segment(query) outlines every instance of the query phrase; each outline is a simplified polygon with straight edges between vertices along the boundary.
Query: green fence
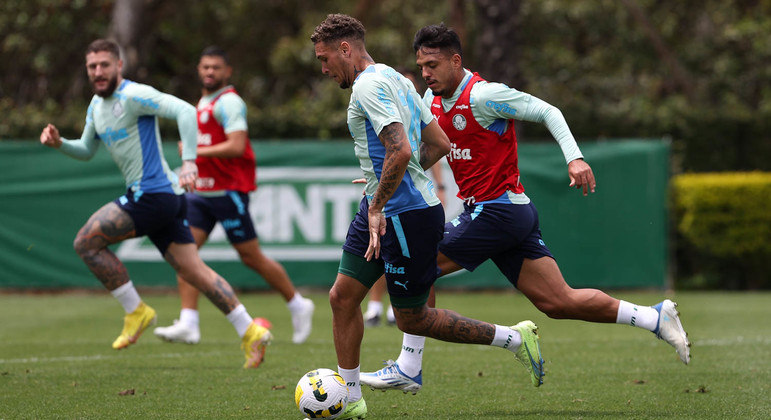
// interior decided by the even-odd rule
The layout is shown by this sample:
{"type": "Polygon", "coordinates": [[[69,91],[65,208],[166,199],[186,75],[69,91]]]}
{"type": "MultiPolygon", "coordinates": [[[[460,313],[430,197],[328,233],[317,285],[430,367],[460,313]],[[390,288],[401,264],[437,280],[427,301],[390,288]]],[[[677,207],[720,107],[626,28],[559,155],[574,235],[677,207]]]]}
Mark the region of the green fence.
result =
{"type": "MultiPolygon", "coordinates": [[[[559,147],[553,143],[521,144],[519,150],[523,185],[538,209],[543,236],[570,285],[608,288],[665,287],[667,272],[667,197],[669,145],[661,140],[615,140],[611,142],[582,142],[581,148],[598,179],[597,193],[587,197],[569,188],[566,167],[559,147]]],[[[124,192],[122,177],[104,149],[88,162],[77,161],[33,142],[0,141],[0,288],[40,288],[101,287],[72,249],[72,239],[93,211],[124,192]]],[[[251,211],[265,252],[283,263],[296,285],[327,287],[333,282],[347,226],[361,198],[361,187],[349,182],[361,175],[350,142],[291,141],[271,142],[253,142],[258,161],[258,189],[252,196],[251,211]]],[[[139,285],[175,286],[174,274],[149,241],[140,239],[125,242],[112,248],[126,264],[133,281],[139,285]]],[[[229,247],[223,232],[218,227],[201,253],[203,258],[237,288],[267,289],[265,282],[238,262],[236,253],[229,247]]],[[[438,287],[508,287],[508,283],[490,261],[471,273],[464,271],[437,281],[438,287]]],[[[166,143],[165,154],[171,166],[179,165],[175,143],[166,143]]],[[[461,203],[454,197],[447,207],[448,218],[460,212],[461,203]]],[[[452,185],[449,168],[445,168],[445,184],[452,185]]]]}

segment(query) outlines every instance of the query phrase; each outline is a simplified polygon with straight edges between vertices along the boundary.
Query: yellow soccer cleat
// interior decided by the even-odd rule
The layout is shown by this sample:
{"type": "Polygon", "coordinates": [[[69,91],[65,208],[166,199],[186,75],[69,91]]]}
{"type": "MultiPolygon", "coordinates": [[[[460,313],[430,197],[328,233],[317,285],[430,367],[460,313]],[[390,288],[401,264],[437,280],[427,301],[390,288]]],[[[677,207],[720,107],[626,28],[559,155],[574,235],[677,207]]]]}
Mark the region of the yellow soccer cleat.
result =
{"type": "Polygon", "coordinates": [[[122,332],[113,343],[112,346],[115,349],[121,349],[135,343],[144,330],[150,326],[156,323],[157,318],[155,310],[142,301],[135,310],[124,317],[124,326],[122,332]]]}
{"type": "Polygon", "coordinates": [[[361,420],[366,418],[367,412],[367,407],[366,403],[363,398],[359,400],[354,402],[349,402],[347,406],[345,411],[337,418],[340,420],[347,420],[352,419],[361,420]]]}
{"type": "Polygon", "coordinates": [[[249,327],[243,337],[241,347],[244,350],[245,358],[244,368],[257,368],[263,360],[266,349],[272,339],[272,335],[269,330],[253,322],[249,327]]]}
{"type": "Polygon", "coordinates": [[[519,332],[521,336],[522,343],[515,353],[516,358],[520,361],[529,372],[533,386],[538,387],[543,384],[543,378],[545,374],[544,369],[544,361],[541,354],[538,342],[539,338],[537,331],[537,327],[533,322],[529,321],[523,321],[511,327],[513,329],[519,332]]]}

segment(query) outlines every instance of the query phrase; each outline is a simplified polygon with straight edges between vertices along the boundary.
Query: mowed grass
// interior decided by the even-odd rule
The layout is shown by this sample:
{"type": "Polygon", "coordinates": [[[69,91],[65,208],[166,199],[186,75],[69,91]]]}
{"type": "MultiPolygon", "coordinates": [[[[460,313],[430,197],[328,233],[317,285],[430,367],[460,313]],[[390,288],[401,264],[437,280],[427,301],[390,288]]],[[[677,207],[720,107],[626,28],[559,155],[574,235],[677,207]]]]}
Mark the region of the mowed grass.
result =
{"type": "MultiPolygon", "coordinates": [[[[543,387],[533,388],[524,368],[506,350],[478,345],[460,345],[428,340],[424,360],[424,388],[417,395],[363,390],[371,419],[494,419],[498,418],[611,419],[620,418],[771,419],[771,293],[678,293],[674,296],[694,346],[691,366],[682,365],[672,348],[640,328],[548,319],[520,295],[513,292],[485,293],[439,292],[437,304],[483,320],[509,325],[528,318],[538,323],[547,372],[543,387]]],[[[243,358],[234,329],[210,303],[201,300],[202,343],[195,345],[161,343],[149,330],[134,346],[117,352],[109,346],[122,327],[122,309],[109,294],[0,295],[0,419],[51,418],[201,418],[300,419],[292,397],[297,380],[307,371],[319,367],[337,368],[331,330],[331,313],[325,292],[307,292],[317,305],[313,333],[305,345],[291,344],[291,323],[284,302],[276,294],[243,294],[241,298],[253,316],[265,316],[273,322],[275,338],[259,370],[242,370],[243,358]]],[[[394,327],[367,328],[362,346],[362,369],[378,369],[384,359],[397,358],[402,336],[394,327]]],[[[178,315],[178,299],[175,295],[143,292],[144,299],[159,312],[159,325],[168,325],[178,315]]],[[[642,304],[654,304],[662,299],[660,292],[615,292],[617,297],[642,304]]]]}

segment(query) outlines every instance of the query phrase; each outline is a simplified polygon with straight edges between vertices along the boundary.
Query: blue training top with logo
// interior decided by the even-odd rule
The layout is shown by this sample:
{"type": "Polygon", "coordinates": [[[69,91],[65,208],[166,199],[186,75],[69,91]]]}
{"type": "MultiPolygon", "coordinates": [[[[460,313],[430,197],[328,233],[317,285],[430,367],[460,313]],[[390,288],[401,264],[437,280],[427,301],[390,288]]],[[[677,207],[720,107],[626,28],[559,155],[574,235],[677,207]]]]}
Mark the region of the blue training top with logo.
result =
{"type": "Polygon", "coordinates": [[[129,80],[123,80],[110,97],[103,98],[95,94],[88,108],[84,130],[80,140],[64,140],[60,149],[63,153],[82,160],[88,160],[94,155],[100,143],[104,144],[114,161],[120,169],[127,185],[135,192],[182,194],[183,190],[179,187],[177,175],[170,169],[163,155],[158,122],[158,117],[176,119],[183,146],[183,160],[195,160],[197,131],[196,112],[192,105],[171,95],[160,92],[150,86],[133,82],[129,80]]]}
{"type": "Polygon", "coordinates": [[[429,109],[422,101],[411,82],[389,66],[382,64],[372,64],[358,75],[353,85],[348,111],[348,125],[355,144],[355,152],[366,180],[365,194],[370,201],[377,190],[385,156],[385,148],[378,136],[384,127],[395,122],[403,124],[412,152],[404,178],[384,208],[385,216],[389,217],[406,211],[430,207],[440,203],[434,191],[433,184],[424,172],[419,163],[419,147],[422,129],[431,122],[433,117],[429,109]]]}

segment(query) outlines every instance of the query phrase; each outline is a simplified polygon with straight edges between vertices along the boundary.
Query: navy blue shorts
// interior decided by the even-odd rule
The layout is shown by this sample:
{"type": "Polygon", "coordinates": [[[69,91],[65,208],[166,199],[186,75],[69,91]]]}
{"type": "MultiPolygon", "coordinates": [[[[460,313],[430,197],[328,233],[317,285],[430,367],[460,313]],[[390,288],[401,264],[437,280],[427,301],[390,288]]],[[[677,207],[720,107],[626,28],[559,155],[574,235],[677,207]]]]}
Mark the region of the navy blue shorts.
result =
{"type": "Polygon", "coordinates": [[[163,256],[172,242],[180,244],[195,243],[186,219],[187,211],[185,196],[168,193],[144,193],[136,194],[130,188],[127,193],[114,201],[118,206],[129,214],[135,224],[136,237],[147,236],[163,256]]]}
{"type": "Polygon", "coordinates": [[[445,225],[444,238],[439,245],[440,252],[465,269],[471,271],[490,258],[511,283],[516,287],[519,274],[524,259],[537,259],[544,256],[553,257],[541,237],[537,211],[532,202],[527,204],[489,203],[473,205],[464,205],[464,212],[445,225]]]}
{"type": "Polygon", "coordinates": [[[204,230],[207,234],[211,232],[217,222],[221,223],[231,244],[235,244],[247,241],[257,237],[255,229],[249,211],[249,194],[229,190],[225,196],[208,197],[190,193],[186,194],[188,205],[188,219],[191,226],[204,230]]]}
{"type": "MultiPolygon", "coordinates": [[[[437,257],[437,244],[442,239],[444,211],[440,204],[432,207],[404,212],[388,218],[386,233],[381,238],[380,258],[375,261],[383,267],[392,304],[396,307],[413,307],[425,304],[430,289],[437,277],[436,261],[437,257]]],[[[368,201],[364,198],[356,215],[350,225],[343,249],[350,253],[361,257],[365,255],[369,242],[368,219],[367,220],[368,201]]]]}

